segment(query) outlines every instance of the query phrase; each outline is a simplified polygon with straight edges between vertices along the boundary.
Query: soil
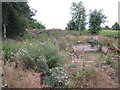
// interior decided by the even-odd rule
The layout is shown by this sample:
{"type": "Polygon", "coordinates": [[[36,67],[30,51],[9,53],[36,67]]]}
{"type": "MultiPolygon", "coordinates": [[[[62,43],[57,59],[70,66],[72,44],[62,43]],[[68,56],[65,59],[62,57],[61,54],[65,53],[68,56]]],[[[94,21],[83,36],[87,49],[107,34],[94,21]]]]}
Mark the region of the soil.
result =
{"type": "MultiPolygon", "coordinates": [[[[118,77],[116,76],[110,76],[110,73],[113,73],[111,72],[115,70],[108,65],[102,65],[107,68],[97,67],[96,66],[96,62],[98,62],[93,59],[90,60],[89,55],[86,54],[89,54],[84,52],[84,46],[85,47],[88,47],[86,48],[85,48],[86,52],[89,51],[89,53],[91,49],[93,49],[93,47],[92,47],[88,44],[82,44],[84,43],[80,44],[82,43],[78,44],[73,47],[74,49],[74,53],[77,53],[75,52],[79,53],[77,56],[77,58],[74,57],[73,60],[75,59],[77,61],[75,61],[76,63],[73,63],[75,64],[77,63],[77,65],[80,61],[80,63],[82,62],[86,63],[84,64],[86,68],[87,64],[88,65],[94,66],[95,68],[96,77],[93,79],[89,79],[87,82],[88,87],[93,88],[118,88],[118,77]],[[83,57],[83,61],[81,57],[80,58],[81,53],[84,53],[84,56],[87,57],[88,55],[88,58],[84,58],[83,57]],[[88,63],[91,62],[92,62],[92,64],[88,63]]],[[[95,55],[91,57],[95,57],[97,59],[95,56],[95,55]]],[[[98,47],[97,51],[99,49],[98,47]]],[[[99,58],[101,58],[100,56],[99,58]]]]}
{"type": "Polygon", "coordinates": [[[33,71],[24,71],[23,69],[19,68],[15,68],[10,66],[10,64],[6,63],[7,64],[3,65],[3,69],[4,73],[3,71],[4,74],[2,80],[3,78],[3,87],[6,83],[7,84],[9,88],[14,88],[12,87],[17,88],[40,88],[44,86],[42,85],[41,84],[41,80],[42,82],[41,77],[41,73],[37,73],[33,71]]]}

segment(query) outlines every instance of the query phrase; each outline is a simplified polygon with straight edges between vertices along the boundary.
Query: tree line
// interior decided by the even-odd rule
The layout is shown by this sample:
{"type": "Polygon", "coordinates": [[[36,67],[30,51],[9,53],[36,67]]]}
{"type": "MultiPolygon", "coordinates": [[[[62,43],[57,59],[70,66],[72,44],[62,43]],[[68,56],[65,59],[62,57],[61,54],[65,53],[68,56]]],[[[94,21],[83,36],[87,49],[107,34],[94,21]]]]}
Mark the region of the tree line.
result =
{"type": "MultiPolygon", "coordinates": [[[[27,2],[3,2],[2,5],[2,27],[3,37],[13,37],[21,35],[26,32],[26,29],[44,29],[47,27],[41,23],[31,17],[35,16],[37,11],[33,9],[30,9],[30,7],[27,2]]],[[[89,32],[92,34],[98,34],[101,29],[107,29],[105,30],[110,29],[109,26],[105,26],[104,28],[101,27],[101,24],[104,24],[106,22],[106,18],[108,18],[104,15],[102,10],[96,10],[96,9],[92,11],[90,9],[89,14],[90,15],[86,15],[86,9],[82,1],[81,1],[77,3],[75,2],[73,2],[71,8],[71,14],[72,18],[67,24],[66,30],[85,30],[86,25],[89,24],[89,32]],[[89,16],[89,20],[90,21],[86,22],[86,17],[89,16]]],[[[120,25],[116,22],[112,27],[111,29],[116,30],[120,30],[120,25]]]]}
{"type": "Polygon", "coordinates": [[[109,27],[107,24],[104,28],[103,26],[103,29],[108,30],[120,30],[120,24],[119,26],[118,22],[114,22],[116,23],[111,26],[113,27],[109,27]]]}
{"type": "MultiPolygon", "coordinates": [[[[103,14],[103,10],[95,10],[97,9],[91,10],[89,11],[89,15],[86,15],[86,8],[84,6],[83,2],[81,1],[77,3],[75,2],[73,2],[71,8],[70,7],[71,11],[71,13],[70,11],[72,18],[67,24],[67,25],[66,29],[69,30],[81,30],[81,31],[85,30],[86,25],[89,24],[89,29],[88,29],[91,34],[98,34],[100,30],[105,29],[107,30],[110,29],[109,26],[105,26],[104,28],[100,25],[105,24],[106,20],[107,17],[103,14]],[[86,18],[88,16],[89,16],[89,20],[87,23],[86,18]]],[[[112,27],[111,29],[116,30],[120,30],[120,25],[116,22],[112,27]]]]}

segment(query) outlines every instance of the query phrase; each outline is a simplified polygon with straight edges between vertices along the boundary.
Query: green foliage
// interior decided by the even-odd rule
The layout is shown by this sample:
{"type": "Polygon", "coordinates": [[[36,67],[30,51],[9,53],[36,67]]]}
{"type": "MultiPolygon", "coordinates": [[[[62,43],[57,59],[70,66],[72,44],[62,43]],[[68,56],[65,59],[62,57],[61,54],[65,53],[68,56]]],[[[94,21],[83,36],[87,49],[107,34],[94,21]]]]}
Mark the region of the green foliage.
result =
{"type": "Polygon", "coordinates": [[[95,68],[92,66],[90,66],[86,68],[86,70],[85,74],[86,78],[94,78],[95,76],[95,68]]]}
{"type": "Polygon", "coordinates": [[[42,48],[37,45],[30,44],[30,45],[20,48],[18,52],[22,59],[25,63],[26,67],[29,68],[29,67],[34,68],[35,64],[37,63],[37,59],[38,59],[40,55],[41,57],[42,52],[41,49],[42,48]]]}
{"type": "Polygon", "coordinates": [[[34,36],[28,33],[24,33],[22,39],[25,40],[31,40],[35,37],[34,36]]]}
{"type": "Polygon", "coordinates": [[[23,3],[19,2],[11,2],[13,3],[9,2],[3,2],[2,7],[3,11],[2,9],[3,13],[2,11],[3,16],[2,14],[3,18],[3,23],[2,21],[3,26],[4,26],[2,31],[6,31],[7,32],[2,35],[6,35],[8,37],[13,37],[21,34],[25,32],[25,30],[27,27],[27,20],[30,19],[33,13],[30,9],[30,8],[26,2],[21,2],[23,3]]]}
{"type": "MultiPolygon", "coordinates": [[[[3,48],[6,61],[7,60],[23,60],[24,62],[23,66],[24,65],[29,69],[35,70],[35,72],[42,72],[43,76],[44,83],[50,87],[65,87],[70,88],[83,87],[87,87],[88,84],[89,86],[89,81],[87,80],[93,81],[96,76],[94,65],[92,64],[91,60],[96,60],[94,63],[96,67],[97,64],[95,63],[98,63],[100,67],[101,66],[105,64],[108,64],[117,70],[116,68],[118,68],[116,60],[112,60],[115,55],[107,54],[108,56],[103,60],[106,62],[101,62],[100,59],[102,57],[104,58],[105,56],[100,53],[102,52],[99,52],[99,54],[92,53],[88,53],[91,55],[87,56],[89,55],[87,53],[81,54],[78,53],[80,52],[75,53],[75,55],[80,55],[79,58],[80,58],[84,61],[76,62],[71,62],[71,60],[80,60],[78,59],[77,59],[73,56],[74,54],[72,46],[75,45],[76,42],[81,41],[82,41],[86,43],[88,39],[90,41],[91,35],[89,36],[85,35],[79,31],[63,31],[63,32],[47,35],[49,34],[43,33],[39,35],[33,36],[29,34],[27,34],[24,36],[22,37],[26,38],[21,42],[11,41],[3,41],[3,48]],[[72,70],[68,72],[66,71],[67,69],[72,70]],[[92,56],[92,57],[89,58],[89,56],[92,56]],[[12,57],[12,58],[9,57],[13,56],[12,57]],[[15,59],[13,58],[16,57],[15,59]],[[64,58],[63,56],[64,54],[64,58]],[[17,57],[18,55],[18,59],[17,57]],[[63,61],[64,59],[64,63],[63,61]],[[65,65],[65,69],[64,67],[65,65]]],[[[108,42],[105,42],[109,39],[105,36],[101,36],[103,37],[100,37],[100,41],[89,42],[93,46],[99,44],[100,44],[106,47],[108,46],[108,42]]]]}
{"type": "Polygon", "coordinates": [[[91,66],[89,66],[83,69],[81,69],[76,72],[74,77],[72,77],[76,80],[80,78],[93,78],[95,75],[95,68],[91,66]]]}
{"type": "Polygon", "coordinates": [[[20,48],[20,44],[18,42],[10,41],[3,41],[3,45],[2,46],[4,47],[2,47],[4,55],[4,60],[7,61],[12,61],[14,56],[14,54],[16,54],[17,53],[19,48],[20,48]]]}
{"type": "Polygon", "coordinates": [[[90,11],[89,18],[89,30],[91,34],[98,34],[101,29],[101,24],[104,23],[105,23],[106,19],[105,15],[103,15],[102,10],[96,11],[98,10],[93,10],[95,11],[90,11]]]}
{"type": "Polygon", "coordinates": [[[78,66],[75,64],[71,64],[73,65],[69,65],[69,68],[76,68],[78,66]]]}
{"type": "Polygon", "coordinates": [[[28,23],[29,29],[45,29],[45,25],[44,25],[40,22],[37,21],[37,20],[31,19],[33,20],[28,20],[28,23]]]}
{"type": "Polygon", "coordinates": [[[37,58],[37,63],[35,67],[36,71],[39,72],[47,73],[49,69],[49,67],[46,60],[45,56],[39,56],[38,60],[37,58]]]}
{"type": "Polygon", "coordinates": [[[109,26],[106,26],[102,29],[106,30],[110,30],[109,26]]]}
{"type": "Polygon", "coordinates": [[[65,29],[70,30],[75,30],[77,26],[76,26],[74,21],[72,20],[70,20],[67,25],[67,28],[65,29]]]}
{"type": "Polygon", "coordinates": [[[64,58],[57,47],[49,41],[47,42],[42,43],[37,41],[33,41],[35,42],[29,40],[25,40],[27,41],[23,41],[22,43],[19,43],[11,41],[7,42],[9,41],[4,41],[3,44],[3,48],[5,59],[6,60],[11,60],[9,61],[15,60],[12,58],[17,57],[19,57],[24,61],[26,69],[27,68],[32,68],[40,72],[40,71],[44,72],[48,70],[49,68],[53,68],[56,67],[61,66],[61,64],[64,59],[64,58]]]}
{"type": "Polygon", "coordinates": [[[76,88],[74,84],[73,80],[69,79],[67,85],[65,85],[69,88],[76,88]]]}
{"type": "Polygon", "coordinates": [[[78,69],[69,75],[71,75],[71,78],[68,80],[67,87],[72,88],[77,88],[81,86],[84,87],[86,87],[87,83],[86,85],[86,79],[91,79],[95,78],[96,74],[95,72],[95,68],[93,66],[90,66],[86,67],[78,69]]]}
{"type": "Polygon", "coordinates": [[[102,30],[102,32],[101,30],[99,34],[102,35],[106,35],[119,36],[120,35],[120,33],[119,35],[120,31],[112,30],[102,30]]]}
{"type": "Polygon", "coordinates": [[[91,46],[94,47],[96,45],[100,45],[102,44],[98,41],[90,41],[92,42],[88,41],[88,44],[89,42],[91,46]]]}
{"type": "Polygon", "coordinates": [[[57,67],[53,68],[49,70],[49,74],[44,77],[44,82],[51,87],[66,87],[68,80],[69,77],[64,68],[60,67],[57,67]]]}
{"type": "Polygon", "coordinates": [[[73,2],[71,8],[72,21],[71,19],[67,25],[67,29],[70,30],[84,30],[86,25],[86,11],[82,1],[81,1],[77,3],[73,2]]]}
{"type": "Polygon", "coordinates": [[[3,18],[3,23],[2,21],[3,28],[2,32],[6,32],[7,33],[3,33],[4,37],[6,36],[10,38],[13,37],[11,38],[15,38],[15,36],[16,36],[20,35],[19,36],[23,35],[24,32],[25,34],[27,28],[28,29],[45,29],[45,25],[44,25],[40,22],[39,22],[31,17],[34,16],[37,11],[33,9],[30,9],[29,5],[27,4],[29,3],[24,2],[20,3],[22,2],[14,2],[10,3],[8,2],[4,2],[2,7],[3,11],[2,9],[3,13],[2,11],[3,16],[2,14],[3,18]]]}
{"type": "Polygon", "coordinates": [[[45,73],[48,72],[49,69],[61,66],[61,64],[64,59],[62,55],[60,53],[56,47],[52,46],[54,44],[49,43],[45,44],[45,43],[41,46],[42,48],[42,56],[40,56],[37,60],[37,65],[36,70],[40,72],[41,71],[45,73]]]}
{"type": "Polygon", "coordinates": [[[53,44],[48,43],[47,45],[44,45],[44,51],[46,52],[44,52],[47,62],[47,63],[50,69],[51,68],[52,68],[60,66],[60,63],[63,59],[61,55],[59,54],[59,50],[52,45],[53,44]]]}
{"type": "Polygon", "coordinates": [[[40,35],[36,37],[36,39],[39,38],[38,40],[41,42],[44,42],[48,40],[49,39],[49,35],[47,33],[44,33],[40,34],[40,35]]]}
{"type": "Polygon", "coordinates": [[[103,64],[101,64],[101,66],[104,65],[108,65],[113,68],[116,74],[118,74],[118,71],[120,63],[115,60],[119,60],[115,58],[116,53],[115,55],[115,53],[110,53],[103,59],[101,60],[103,60],[103,64]]]}
{"type": "Polygon", "coordinates": [[[106,58],[102,59],[106,62],[105,63],[109,65],[112,64],[112,60],[113,56],[112,54],[108,54],[110,55],[106,56],[106,58]]]}
{"type": "Polygon", "coordinates": [[[120,30],[120,26],[116,21],[115,23],[112,27],[113,30],[120,30]]]}

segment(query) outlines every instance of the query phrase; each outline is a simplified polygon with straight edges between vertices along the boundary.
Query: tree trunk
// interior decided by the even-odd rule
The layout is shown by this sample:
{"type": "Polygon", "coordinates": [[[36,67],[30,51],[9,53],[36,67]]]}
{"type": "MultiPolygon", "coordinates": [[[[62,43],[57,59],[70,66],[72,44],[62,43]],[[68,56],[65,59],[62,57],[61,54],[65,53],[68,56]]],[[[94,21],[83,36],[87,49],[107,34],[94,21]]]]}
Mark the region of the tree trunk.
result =
{"type": "Polygon", "coordinates": [[[6,38],[6,26],[7,25],[3,24],[3,28],[4,34],[3,32],[4,36],[3,34],[4,38],[6,38]]]}

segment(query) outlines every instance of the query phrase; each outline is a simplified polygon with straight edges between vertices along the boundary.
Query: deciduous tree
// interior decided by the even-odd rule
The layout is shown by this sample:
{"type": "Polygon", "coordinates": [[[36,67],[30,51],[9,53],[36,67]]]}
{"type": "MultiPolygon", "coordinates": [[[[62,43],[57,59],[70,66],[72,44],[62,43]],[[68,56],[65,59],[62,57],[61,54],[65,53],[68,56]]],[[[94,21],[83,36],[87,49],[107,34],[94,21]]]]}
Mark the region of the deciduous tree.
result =
{"type": "Polygon", "coordinates": [[[67,25],[67,28],[71,30],[84,30],[86,25],[86,10],[84,6],[82,1],[81,1],[77,3],[73,2],[71,8],[72,21],[71,19],[67,25]]]}
{"type": "Polygon", "coordinates": [[[112,30],[120,30],[120,26],[116,21],[115,23],[112,27],[112,30]]]}
{"type": "Polygon", "coordinates": [[[106,18],[107,18],[102,12],[102,10],[96,11],[98,10],[93,10],[92,12],[90,9],[89,20],[89,30],[91,34],[98,34],[101,29],[101,24],[104,24],[106,22],[106,18]]]}

